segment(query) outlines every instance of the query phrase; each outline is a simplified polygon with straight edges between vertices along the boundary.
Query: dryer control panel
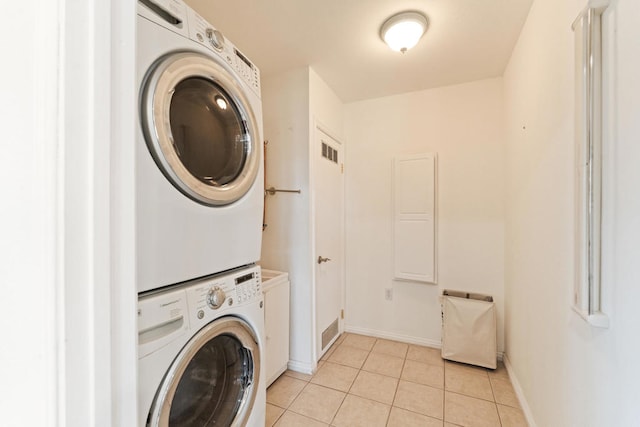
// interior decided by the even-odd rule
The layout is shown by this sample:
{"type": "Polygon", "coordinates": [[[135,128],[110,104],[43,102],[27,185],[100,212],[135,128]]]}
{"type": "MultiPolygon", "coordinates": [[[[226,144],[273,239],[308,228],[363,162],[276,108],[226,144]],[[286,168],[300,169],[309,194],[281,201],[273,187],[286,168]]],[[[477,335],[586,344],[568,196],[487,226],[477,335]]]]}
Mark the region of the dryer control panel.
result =
{"type": "Polygon", "coordinates": [[[224,61],[244,80],[258,97],[261,97],[260,78],[260,73],[257,67],[214,27],[198,13],[190,9],[188,12],[189,37],[193,40],[221,56],[224,61]]]}

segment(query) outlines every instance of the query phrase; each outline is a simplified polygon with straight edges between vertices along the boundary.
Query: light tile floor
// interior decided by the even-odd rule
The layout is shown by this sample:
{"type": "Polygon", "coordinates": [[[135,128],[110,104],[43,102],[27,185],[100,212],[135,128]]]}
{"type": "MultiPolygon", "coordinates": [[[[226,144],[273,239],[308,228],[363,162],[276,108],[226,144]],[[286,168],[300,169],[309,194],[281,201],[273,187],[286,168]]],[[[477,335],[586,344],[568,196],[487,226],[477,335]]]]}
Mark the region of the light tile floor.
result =
{"type": "Polygon", "coordinates": [[[343,426],[386,427],[438,426],[443,427],[465,426],[474,427],[527,427],[526,422],[504,365],[500,364],[496,371],[442,360],[438,349],[347,333],[342,335],[323,357],[315,374],[308,375],[287,371],[268,388],[266,426],[285,427],[343,426]]]}

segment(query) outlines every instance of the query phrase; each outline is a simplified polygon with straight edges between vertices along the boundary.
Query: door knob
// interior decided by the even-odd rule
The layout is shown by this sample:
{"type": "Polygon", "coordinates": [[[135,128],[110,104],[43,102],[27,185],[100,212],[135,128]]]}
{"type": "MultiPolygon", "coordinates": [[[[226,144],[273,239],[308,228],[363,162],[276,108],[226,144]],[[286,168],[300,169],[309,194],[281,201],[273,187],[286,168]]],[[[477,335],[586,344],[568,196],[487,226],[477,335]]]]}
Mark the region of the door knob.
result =
{"type": "Polygon", "coordinates": [[[327,262],[331,260],[330,258],[325,258],[321,256],[318,256],[317,263],[320,264],[324,262],[327,262]]]}

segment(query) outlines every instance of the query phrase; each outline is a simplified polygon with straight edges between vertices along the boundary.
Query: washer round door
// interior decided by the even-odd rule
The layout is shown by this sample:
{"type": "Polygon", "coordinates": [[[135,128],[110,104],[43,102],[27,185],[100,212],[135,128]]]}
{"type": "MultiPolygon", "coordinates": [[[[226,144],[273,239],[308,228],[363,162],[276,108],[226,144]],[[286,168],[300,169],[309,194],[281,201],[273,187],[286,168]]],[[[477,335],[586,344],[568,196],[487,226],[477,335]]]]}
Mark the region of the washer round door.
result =
{"type": "Polygon", "coordinates": [[[243,426],[251,412],[259,385],[260,371],[260,355],[258,341],[250,326],[239,318],[225,317],[211,323],[199,331],[187,344],[176,358],[163,380],[157,393],[148,418],[148,426],[168,427],[243,426]]]}
{"type": "Polygon", "coordinates": [[[250,104],[239,81],[223,66],[210,57],[195,52],[182,52],[168,55],[160,59],[152,68],[143,85],[141,112],[142,129],[149,149],[157,165],[168,180],[182,193],[201,204],[213,206],[230,204],[239,199],[251,188],[257,175],[259,163],[258,127],[250,104]]]}

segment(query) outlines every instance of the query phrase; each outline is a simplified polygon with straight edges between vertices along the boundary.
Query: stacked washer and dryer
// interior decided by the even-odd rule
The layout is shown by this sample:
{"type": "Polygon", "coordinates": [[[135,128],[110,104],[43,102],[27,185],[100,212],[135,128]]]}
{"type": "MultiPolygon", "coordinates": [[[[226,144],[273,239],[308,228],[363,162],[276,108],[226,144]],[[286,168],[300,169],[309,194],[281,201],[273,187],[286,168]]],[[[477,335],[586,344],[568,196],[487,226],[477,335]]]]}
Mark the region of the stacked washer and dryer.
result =
{"type": "Polygon", "coordinates": [[[138,298],[138,398],[139,426],[263,426],[265,415],[265,381],[262,366],[264,339],[264,318],[260,271],[256,264],[260,256],[264,186],[262,172],[262,116],[259,69],[215,28],[180,0],[139,0],[137,22],[137,81],[139,89],[139,126],[136,142],[136,254],[138,298]]]}

